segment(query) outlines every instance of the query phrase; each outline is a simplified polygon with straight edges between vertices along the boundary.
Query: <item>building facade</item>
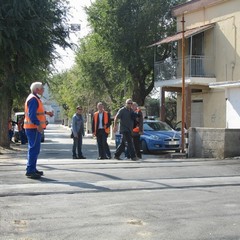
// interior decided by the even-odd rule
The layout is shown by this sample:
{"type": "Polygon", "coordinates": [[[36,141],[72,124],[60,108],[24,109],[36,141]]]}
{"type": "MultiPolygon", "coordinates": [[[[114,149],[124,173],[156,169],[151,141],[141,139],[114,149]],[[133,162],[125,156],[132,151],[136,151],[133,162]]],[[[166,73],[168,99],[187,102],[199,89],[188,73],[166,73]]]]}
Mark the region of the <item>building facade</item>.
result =
{"type": "Polygon", "coordinates": [[[240,22],[240,4],[239,0],[193,0],[177,6],[172,9],[172,13],[177,22],[177,34],[173,36],[163,39],[152,45],[156,47],[162,44],[177,44],[178,56],[175,60],[170,57],[163,62],[155,61],[155,87],[161,87],[161,119],[165,119],[164,112],[164,100],[166,92],[177,92],[177,118],[179,122],[182,118],[182,112],[184,113],[184,117],[187,128],[192,127],[225,128],[240,128],[240,22]],[[184,107],[185,111],[182,111],[182,97],[184,93],[184,107]],[[185,73],[183,77],[183,63],[185,73]],[[183,78],[185,79],[183,86],[182,82],[183,78]],[[184,38],[184,48],[182,45],[184,38]],[[184,91],[181,90],[184,86],[184,91]]]}

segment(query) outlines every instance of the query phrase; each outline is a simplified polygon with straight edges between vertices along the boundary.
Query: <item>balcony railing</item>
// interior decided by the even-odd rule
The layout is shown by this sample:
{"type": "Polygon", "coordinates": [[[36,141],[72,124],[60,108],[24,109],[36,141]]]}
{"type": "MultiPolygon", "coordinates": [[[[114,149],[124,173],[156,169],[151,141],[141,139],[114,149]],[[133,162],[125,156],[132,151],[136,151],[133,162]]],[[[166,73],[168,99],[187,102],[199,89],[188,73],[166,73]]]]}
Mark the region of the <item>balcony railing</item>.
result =
{"type": "MultiPolygon", "coordinates": [[[[185,77],[205,77],[203,78],[211,77],[215,77],[214,70],[214,63],[213,58],[208,57],[204,56],[187,56],[185,59],[185,77]]],[[[155,82],[156,81],[163,81],[168,80],[177,79],[182,77],[182,59],[176,59],[168,58],[161,62],[155,62],[154,67],[155,82]]]]}

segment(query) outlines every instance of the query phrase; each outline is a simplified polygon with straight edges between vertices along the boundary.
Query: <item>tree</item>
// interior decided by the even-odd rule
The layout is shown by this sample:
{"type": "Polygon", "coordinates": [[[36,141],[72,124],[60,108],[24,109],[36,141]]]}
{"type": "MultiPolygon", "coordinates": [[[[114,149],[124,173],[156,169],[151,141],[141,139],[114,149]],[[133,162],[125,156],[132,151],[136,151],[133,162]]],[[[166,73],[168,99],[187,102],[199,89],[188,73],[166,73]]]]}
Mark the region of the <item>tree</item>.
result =
{"type": "Polygon", "coordinates": [[[84,87],[90,91],[94,92],[95,99],[100,99],[110,103],[114,106],[118,108],[123,99],[127,93],[125,90],[125,85],[127,85],[129,77],[126,72],[125,67],[124,69],[120,63],[121,62],[113,61],[111,53],[100,36],[96,33],[93,33],[83,40],[80,45],[79,50],[77,54],[76,61],[76,68],[81,70],[82,76],[80,78],[84,79],[84,87]]]}
{"type": "Polygon", "coordinates": [[[75,110],[76,105],[80,105],[84,106],[88,113],[96,109],[96,104],[100,101],[104,102],[106,107],[110,106],[112,112],[116,111],[123,102],[123,97],[130,96],[129,92],[125,91],[125,87],[128,83],[129,77],[126,73],[126,71],[119,63],[113,61],[110,51],[104,44],[101,38],[98,34],[94,33],[89,35],[80,41],[79,49],[77,51],[75,60],[76,64],[71,70],[55,75],[49,80],[51,91],[55,98],[63,106],[65,106],[65,114],[69,118],[75,110]]]}
{"type": "Polygon", "coordinates": [[[69,34],[69,30],[65,27],[67,7],[64,5],[62,0],[43,0],[39,1],[31,0],[1,0],[0,11],[0,109],[1,113],[0,118],[0,145],[4,147],[8,147],[9,143],[7,135],[7,124],[8,118],[11,114],[12,104],[15,98],[20,99],[25,98],[29,88],[30,83],[39,79],[43,82],[50,70],[49,66],[57,56],[55,52],[56,45],[60,45],[64,48],[70,46],[66,40],[69,34]]]}
{"type": "MultiPolygon", "coordinates": [[[[182,0],[154,0],[150,1],[142,0],[121,0],[117,1],[113,0],[96,0],[97,1],[87,9],[89,20],[94,32],[100,35],[104,43],[109,49],[112,55],[113,61],[120,62],[123,67],[127,69],[131,76],[132,86],[132,99],[140,104],[138,105],[143,105],[146,97],[154,87],[153,68],[153,49],[146,47],[151,44],[171,34],[175,31],[175,23],[170,13],[172,5],[184,1],[182,0]]],[[[167,59],[171,50],[170,47],[166,45],[161,47],[159,53],[161,60],[167,59]]]]}
{"type": "Polygon", "coordinates": [[[169,93],[165,100],[165,111],[166,109],[165,116],[165,122],[169,124],[172,128],[174,128],[176,123],[177,109],[177,98],[176,93],[169,93]]]}

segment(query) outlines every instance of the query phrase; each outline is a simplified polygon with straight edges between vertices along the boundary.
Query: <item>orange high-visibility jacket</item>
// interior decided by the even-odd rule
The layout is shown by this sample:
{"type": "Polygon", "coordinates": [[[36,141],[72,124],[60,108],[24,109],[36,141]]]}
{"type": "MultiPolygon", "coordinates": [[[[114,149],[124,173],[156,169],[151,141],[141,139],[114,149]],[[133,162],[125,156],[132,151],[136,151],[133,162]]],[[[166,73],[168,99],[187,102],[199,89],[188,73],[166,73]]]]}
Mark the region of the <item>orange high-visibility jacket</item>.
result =
{"type": "Polygon", "coordinates": [[[43,128],[45,129],[46,127],[46,118],[43,104],[41,100],[33,94],[30,94],[26,100],[25,105],[25,111],[24,128],[27,129],[33,129],[37,128],[37,125],[33,124],[30,119],[29,116],[29,114],[28,101],[34,97],[38,102],[38,106],[36,114],[38,119],[39,120],[42,127],[43,128]]]}
{"type": "MultiPolygon", "coordinates": [[[[103,111],[103,120],[105,132],[108,134],[110,133],[110,129],[111,128],[107,127],[109,122],[109,116],[107,111],[103,111]]],[[[97,130],[98,126],[97,125],[99,117],[99,112],[95,112],[94,115],[94,129],[93,134],[96,135],[97,130]]]]}

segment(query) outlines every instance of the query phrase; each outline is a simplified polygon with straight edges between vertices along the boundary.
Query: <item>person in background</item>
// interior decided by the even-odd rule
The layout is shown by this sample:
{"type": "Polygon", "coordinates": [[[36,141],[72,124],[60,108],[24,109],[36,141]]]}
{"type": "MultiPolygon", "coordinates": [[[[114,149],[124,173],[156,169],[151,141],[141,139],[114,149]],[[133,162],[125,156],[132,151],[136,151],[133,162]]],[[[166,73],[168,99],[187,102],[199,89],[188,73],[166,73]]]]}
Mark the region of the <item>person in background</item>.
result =
{"type": "Polygon", "coordinates": [[[27,98],[25,102],[25,112],[24,127],[25,131],[28,141],[28,151],[27,162],[26,175],[28,178],[37,179],[43,175],[43,171],[40,171],[36,168],[38,156],[40,152],[41,144],[41,135],[43,131],[46,127],[46,118],[45,113],[51,117],[54,115],[53,112],[45,112],[43,104],[40,98],[43,94],[44,90],[43,84],[40,82],[33,82],[30,87],[31,92],[27,98]]]}
{"type": "Polygon", "coordinates": [[[132,107],[132,108],[134,112],[135,117],[133,118],[135,119],[134,122],[133,132],[132,134],[134,146],[136,153],[137,157],[140,159],[142,159],[141,148],[140,136],[143,132],[143,115],[141,110],[136,102],[133,102],[132,107]]]}
{"type": "Polygon", "coordinates": [[[8,123],[8,132],[9,140],[11,143],[12,139],[14,133],[13,128],[13,122],[11,118],[9,118],[8,123]]]}
{"type": "Polygon", "coordinates": [[[27,143],[27,139],[24,127],[23,128],[24,122],[24,117],[20,117],[17,124],[18,125],[18,129],[21,142],[21,144],[25,144],[27,143]]]}
{"type": "Polygon", "coordinates": [[[92,126],[92,132],[95,137],[96,135],[97,140],[98,150],[99,155],[98,159],[110,159],[111,157],[111,155],[108,143],[107,144],[107,139],[108,135],[110,132],[111,118],[110,113],[104,110],[104,107],[101,101],[97,105],[97,107],[98,111],[94,113],[93,117],[92,126]]]}
{"type": "Polygon", "coordinates": [[[73,159],[85,159],[87,158],[83,156],[82,151],[82,140],[84,135],[84,119],[82,114],[82,110],[83,110],[81,106],[77,106],[76,111],[72,118],[72,128],[73,140],[72,155],[73,159]]]}
{"type": "Polygon", "coordinates": [[[134,123],[134,113],[131,107],[133,102],[132,99],[127,99],[126,102],[125,106],[120,109],[119,110],[116,115],[114,119],[114,126],[113,130],[116,134],[117,130],[117,124],[118,118],[120,121],[120,134],[122,134],[122,137],[120,145],[117,148],[115,153],[114,158],[118,160],[121,160],[120,155],[125,151],[125,147],[128,147],[130,158],[134,161],[138,160],[137,156],[136,158],[135,150],[133,145],[132,134],[134,123]]]}

